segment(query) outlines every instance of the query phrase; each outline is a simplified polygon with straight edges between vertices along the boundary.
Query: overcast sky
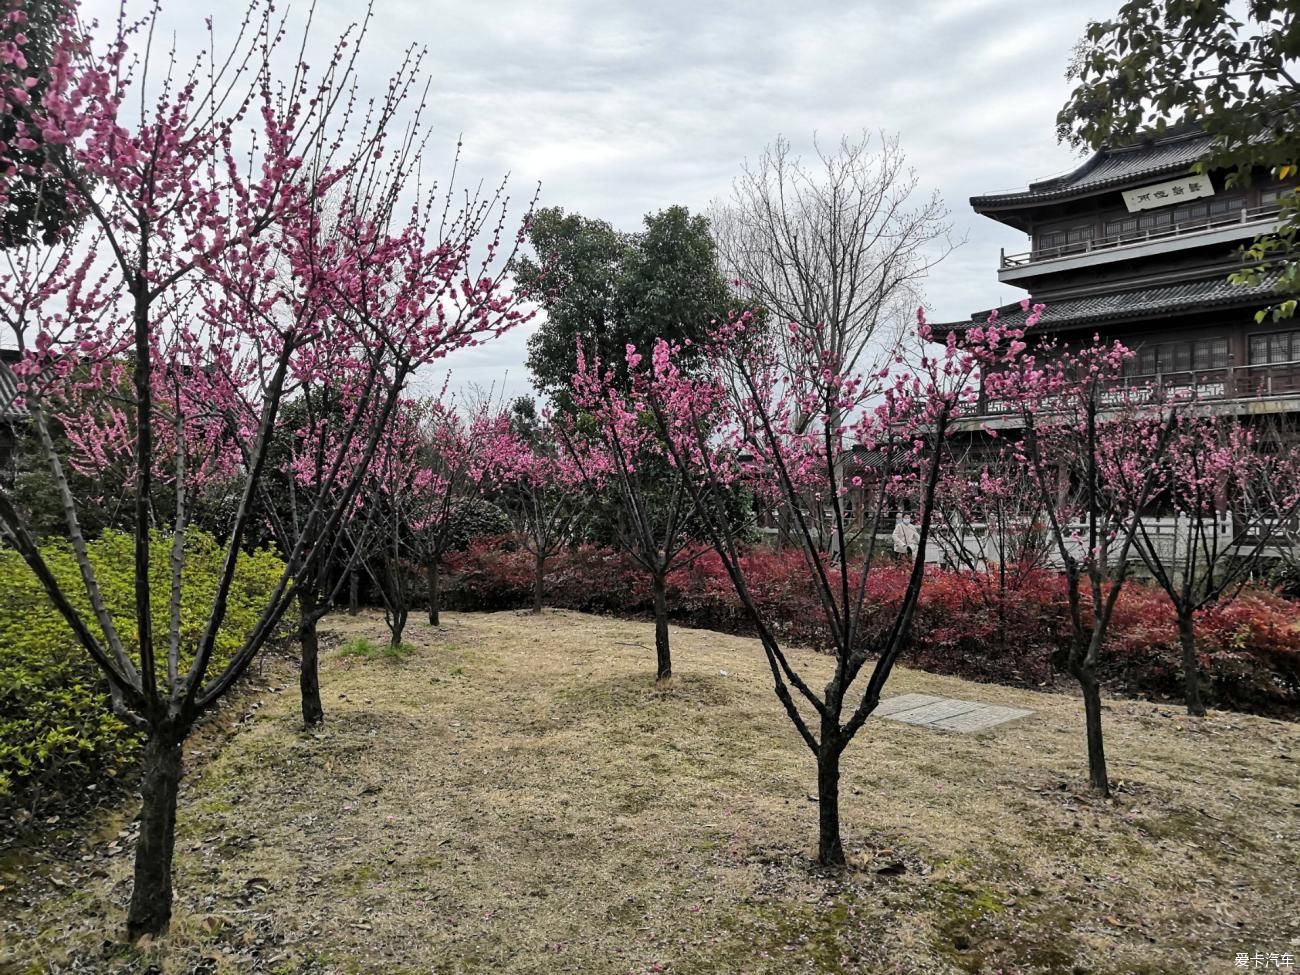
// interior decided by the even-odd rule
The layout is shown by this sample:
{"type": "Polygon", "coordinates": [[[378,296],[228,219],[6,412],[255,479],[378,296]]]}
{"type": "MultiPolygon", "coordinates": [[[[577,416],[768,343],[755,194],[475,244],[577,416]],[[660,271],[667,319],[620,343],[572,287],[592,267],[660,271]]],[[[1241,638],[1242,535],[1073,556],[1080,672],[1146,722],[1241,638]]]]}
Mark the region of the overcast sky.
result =
{"type": "MultiPolygon", "coordinates": [[[[645,213],[676,204],[699,210],[727,192],[744,159],[754,157],[779,133],[807,152],[814,134],[828,142],[865,129],[897,133],[926,193],[937,189],[950,209],[955,235],[968,240],[930,274],[927,303],[933,320],[953,319],[1023,295],[995,278],[999,248],[1020,249],[1025,237],[970,212],[971,194],[1013,188],[1073,167],[1079,159],[1055,142],[1053,118],[1069,90],[1064,75],[1069,53],[1090,20],[1113,15],[1120,0],[909,0],[905,2],[711,2],[707,0],[374,0],[375,20],[366,45],[365,73],[378,85],[403,47],[413,42],[427,46],[435,143],[449,151],[464,133],[464,172],[493,181],[509,171],[517,199],[524,200],[540,180],[543,205],[557,205],[632,231],[645,213]]],[[[456,380],[487,385],[509,373],[511,394],[527,390],[524,329],[478,349],[458,352],[448,361],[456,380]]],[[[199,37],[203,14],[233,28],[241,0],[164,0],[164,26],[177,30],[182,50],[199,37]]],[[[320,43],[364,9],[356,0],[317,0],[320,43]]]]}

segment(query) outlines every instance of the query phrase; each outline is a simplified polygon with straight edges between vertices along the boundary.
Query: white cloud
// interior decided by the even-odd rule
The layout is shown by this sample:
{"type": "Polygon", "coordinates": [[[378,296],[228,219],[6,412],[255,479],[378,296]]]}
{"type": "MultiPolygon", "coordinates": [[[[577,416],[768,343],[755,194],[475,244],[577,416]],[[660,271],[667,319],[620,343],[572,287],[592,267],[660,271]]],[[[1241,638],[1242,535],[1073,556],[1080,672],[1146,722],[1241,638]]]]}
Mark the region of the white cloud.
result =
{"type": "MultiPolygon", "coordinates": [[[[377,0],[362,67],[365,83],[377,90],[407,44],[427,45],[434,161],[448,159],[457,134],[464,134],[463,177],[494,182],[509,170],[516,201],[525,199],[540,179],[543,205],[558,205],[632,230],[645,212],[680,203],[696,209],[725,194],[744,157],[754,157],[780,132],[809,152],[814,131],[827,141],[864,128],[898,133],[926,191],[939,190],[950,208],[957,235],[970,240],[933,272],[927,287],[933,320],[955,318],[1020,294],[995,280],[998,249],[1019,249],[1024,237],[970,212],[967,200],[973,194],[1024,185],[1032,179],[1067,169],[1077,161],[1055,142],[1054,117],[1069,90],[1063,73],[1072,48],[1090,20],[1112,15],[1119,0],[916,0],[910,3],[753,0],[703,3],[693,0],[617,3],[600,0],[377,0]]],[[[455,354],[447,363],[461,379],[486,384],[509,372],[512,393],[526,389],[526,328],[489,345],[455,354]]],[[[177,32],[181,50],[200,39],[203,15],[213,14],[219,32],[234,29],[239,10],[210,0],[164,0],[164,27],[177,32]]],[[[363,10],[357,0],[318,0],[318,44],[363,10]]],[[[102,18],[112,17],[110,0],[93,0],[102,18]]]]}

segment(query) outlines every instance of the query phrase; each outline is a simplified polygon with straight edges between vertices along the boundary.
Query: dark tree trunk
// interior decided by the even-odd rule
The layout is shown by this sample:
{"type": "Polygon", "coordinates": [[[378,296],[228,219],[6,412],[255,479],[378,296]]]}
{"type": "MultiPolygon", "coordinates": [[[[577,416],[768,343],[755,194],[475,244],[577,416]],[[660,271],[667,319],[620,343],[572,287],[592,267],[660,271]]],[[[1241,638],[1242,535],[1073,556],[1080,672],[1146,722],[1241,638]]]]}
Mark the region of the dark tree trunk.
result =
{"type": "Polygon", "coordinates": [[[666,595],[666,580],[663,575],[655,574],[652,580],[655,622],[655,642],[657,666],[657,680],[666,680],[672,677],[672,669],[668,627],[668,613],[666,595]]]}
{"type": "Polygon", "coordinates": [[[389,624],[390,628],[390,646],[395,648],[401,645],[405,627],[407,620],[407,614],[405,610],[401,610],[393,613],[392,617],[389,624]]]}
{"type": "Polygon", "coordinates": [[[133,891],[128,911],[127,926],[128,938],[133,941],[143,935],[158,936],[167,931],[171,917],[172,903],[172,868],[178,788],[181,776],[182,753],[181,736],[171,726],[152,731],[144,748],[140,833],[135,856],[133,891]]]}
{"type": "Polygon", "coordinates": [[[409,594],[407,586],[408,580],[404,573],[404,568],[396,557],[392,555],[386,567],[385,591],[386,620],[390,629],[390,646],[395,648],[401,645],[405,627],[409,617],[409,594]]]}
{"type": "Polygon", "coordinates": [[[841,751],[824,741],[817,755],[818,773],[818,797],[819,819],[818,861],[822,866],[844,866],[845,860],[840,832],[839,807],[839,784],[841,751]]]}
{"type": "Polygon", "coordinates": [[[539,615],[543,609],[545,556],[539,553],[535,557],[535,569],[533,603],[532,612],[539,615]]]}
{"type": "Polygon", "coordinates": [[[440,559],[434,558],[429,564],[427,569],[428,581],[428,595],[429,623],[433,626],[440,626],[440,559]]]}
{"type": "Polygon", "coordinates": [[[1190,613],[1180,612],[1178,614],[1178,626],[1183,660],[1185,695],[1185,701],[1188,714],[1196,716],[1204,716],[1206,712],[1200,691],[1199,659],[1197,651],[1193,619],[1190,613]]]}
{"type": "Polygon", "coordinates": [[[320,694],[319,671],[319,645],[317,629],[317,617],[318,605],[313,594],[305,586],[298,594],[300,616],[299,627],[299,638],[301,655],[300,676],[301,709],[305,725],[309,727],[321,724],[325,718],[320,694]]]}
{"type": "Polygon", "coordinates": [[[359,570],[353,569],[350,574],[349,587],[349,596],[348,613],[353,616],[357,615],[359,611],[359,570]]]}
{"type": "Polygon", "coordinates": [[[998,617],[997,630],[997,646],[1000,652],[1005,652],[1007,643],[1006,638],[1007,634],[1006,607],[1008,595],[1005,569],[1002,563],[1004,560],[1000,559],[999,566],[999,577],[997,598],[998,602],[997,613],[998,617]]]}
{"type": "Polygon", "coordinates": [[[1075,676],[1079,681],[1084,699],[1090,783],[1091,788],[1102,796],[1109,797],[1110,792],[1103,738],[1100,687],[1095,675],[1090,668],[1081,666],[1075,669],[1075,676]]]}

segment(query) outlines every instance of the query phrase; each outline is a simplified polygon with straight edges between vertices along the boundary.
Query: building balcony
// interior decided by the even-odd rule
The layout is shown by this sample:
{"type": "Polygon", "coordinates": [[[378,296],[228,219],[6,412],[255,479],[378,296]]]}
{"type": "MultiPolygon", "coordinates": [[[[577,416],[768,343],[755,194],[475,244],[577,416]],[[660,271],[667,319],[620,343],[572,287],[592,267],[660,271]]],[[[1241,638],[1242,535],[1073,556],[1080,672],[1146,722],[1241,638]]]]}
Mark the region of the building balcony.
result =
{"type": "Polygon", "coordinates": [[[1241,209],[1231,213],[1190,220],[1158,228],[1143,229],[1012,254],[1001,251],[999,277],[1002,282],[1012,282],[1051,273],[1121,261],[1129,261],[1199,246],[1222,244],[1273,232],[1281,225],[1279,203],[1272,202],[1264,205],[1241,209]]]}
{"type": "MultiPolygon", "coordinates": [[[[1145,399],[1152,402],[1178,394],[1192,394],[1198,403],[1240,414],[1300,412],[1300,359],[1294,361],[1127,376],[1113,386],[1115,403],[1145,399]]],[[[977,409],[978,417],[966,419],[966,423],[992,418],[1004,420],[994,426],[1015,426],[1014,422],[1008,422],[1019,409],[1005,401],[989,398],[981,388],[977,409]]]]}

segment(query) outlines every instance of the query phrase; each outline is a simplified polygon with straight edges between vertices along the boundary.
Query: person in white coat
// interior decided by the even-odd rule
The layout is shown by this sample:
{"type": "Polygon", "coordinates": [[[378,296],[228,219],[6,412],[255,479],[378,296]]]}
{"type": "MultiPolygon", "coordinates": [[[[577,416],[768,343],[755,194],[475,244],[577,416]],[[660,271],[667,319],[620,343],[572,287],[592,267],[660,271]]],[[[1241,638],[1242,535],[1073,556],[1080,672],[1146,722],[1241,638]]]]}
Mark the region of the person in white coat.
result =
{"type": "Polygon", "coordinates": [[[896,554],[904,556],[910,561],[915,560],[917,547],[919,540],[919,531],[912,522],[910,513],[903,513],[897,523],[892,534],[893,549],[896,554]]]}

